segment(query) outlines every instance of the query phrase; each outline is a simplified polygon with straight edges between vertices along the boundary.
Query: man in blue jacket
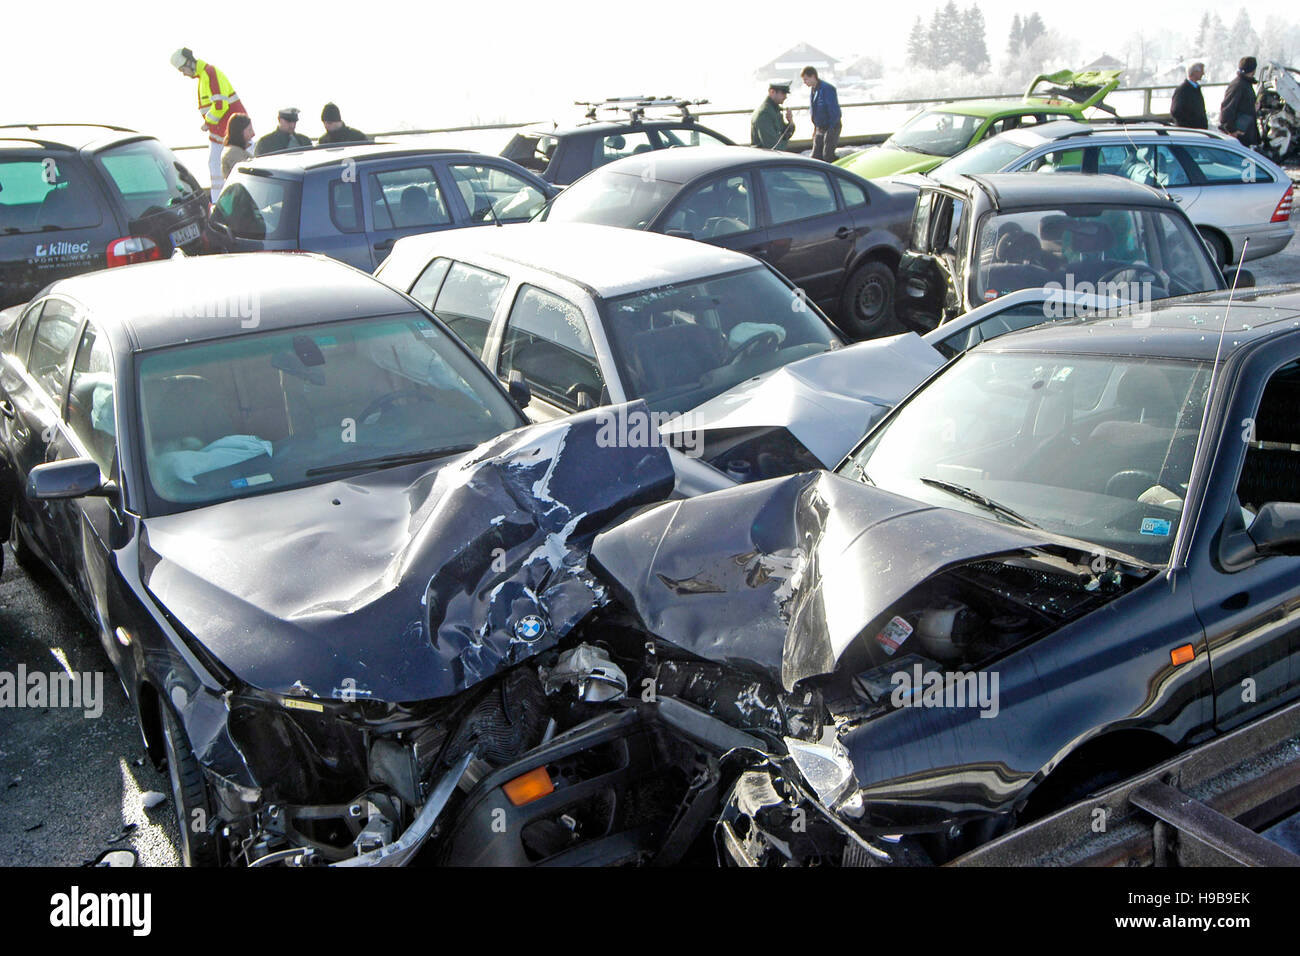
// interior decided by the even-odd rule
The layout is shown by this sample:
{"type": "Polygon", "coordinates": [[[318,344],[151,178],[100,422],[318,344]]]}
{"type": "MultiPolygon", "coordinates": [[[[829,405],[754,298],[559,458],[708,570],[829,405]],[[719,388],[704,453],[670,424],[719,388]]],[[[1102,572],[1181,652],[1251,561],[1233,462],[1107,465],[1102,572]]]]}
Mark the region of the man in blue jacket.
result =
{"type": "Polygon", "coordinates": [[[829,83],[820,80],[816,68],[810,65],[805,67],[800,74],[804,84],[810,88],[811,120],[814,128],[812,158],[833,163],[842,127],[841,112],[835,87],[829,83]]]}

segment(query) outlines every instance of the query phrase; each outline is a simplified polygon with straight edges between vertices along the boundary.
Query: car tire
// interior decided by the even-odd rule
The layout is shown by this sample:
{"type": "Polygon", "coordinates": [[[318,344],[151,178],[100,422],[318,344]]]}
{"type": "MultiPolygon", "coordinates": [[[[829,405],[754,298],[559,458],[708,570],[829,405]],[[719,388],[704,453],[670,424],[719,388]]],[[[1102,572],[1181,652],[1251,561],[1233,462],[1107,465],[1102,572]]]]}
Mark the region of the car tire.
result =
{"type": "Polygon", "coordinates": [[[886,263],[874,260],[862,263],[854,269],[845,285],[840,301],[839,323],[844,332],[855,338],[869,338],[894,331],[895,274],[886,263]]]}
{"type": "Polygon", "coordinates": [[[170,708],[163,704],[161,708],[167,768],[178,826],[182,864],[191,867],[211,867],[220,865],[219,841],[205,827],[211,820],[211,810],[207,787],[200,767],[182,727],[170,708]],[[199,831],[194,830],[197,822],[199,831]]]}
{"type": "Polygon", "coordinates": [[[1199,229],[1200,234],[1209,248],[1212,257],[1221,269],[1230,264],[1228,260],[1229,254],[1225,240],[1216,233],[1206,229],[1199,229]]]}
{"type": "Polygon", "coordinates": [[[45,574],[45,568],[39,556],[29,547],[21,534],[16,509],[12,512],[9,536],[9,542],[10,548],[18,565],[31,576],[38,576],[45,574]]]}

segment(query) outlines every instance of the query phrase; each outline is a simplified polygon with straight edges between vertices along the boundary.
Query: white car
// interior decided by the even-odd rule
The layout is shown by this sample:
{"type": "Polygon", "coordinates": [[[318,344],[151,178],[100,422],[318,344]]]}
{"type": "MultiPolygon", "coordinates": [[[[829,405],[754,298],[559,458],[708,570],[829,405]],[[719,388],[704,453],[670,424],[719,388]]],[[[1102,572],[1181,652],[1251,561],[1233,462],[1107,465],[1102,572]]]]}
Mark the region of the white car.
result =
{"type": "Polygon", "coordinates": [[[1289,243],[1295,230],[1290,226],[1294,189],[1288,174],[1269,159],[1220,132],[1149,124],[1127,125],[1086,124],[1069,120],[1018,128],[995,136],[935,167],[928,175],[941,181],[953,175],[1019,171],[1044,173],[1071,172],[1113,174],[1166,191],[1186,211],[1221,266],[1256,259],[1279,251],[1289,243]]]}

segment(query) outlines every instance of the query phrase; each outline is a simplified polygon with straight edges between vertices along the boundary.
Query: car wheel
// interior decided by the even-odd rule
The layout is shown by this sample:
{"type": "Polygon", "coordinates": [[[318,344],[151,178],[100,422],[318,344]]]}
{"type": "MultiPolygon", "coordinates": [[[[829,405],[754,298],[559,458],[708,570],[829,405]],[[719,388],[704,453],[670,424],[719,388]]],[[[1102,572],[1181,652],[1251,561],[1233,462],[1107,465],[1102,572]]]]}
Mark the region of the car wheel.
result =
{"type": "Polygon", "coordinates": [[[45,569],[39,557],[26,543],[20,531],[16,508],[11,517],[11,523],[9,535],[9,544],[18,565],[31,576],[44,574],[45,569]]]}
{"type": "Polygon", "coordinates": [[[203,867],[220,865],[219,841],[207,829],[211,816],[206,784],[200,767],[183,729],[169,707],[164,704],[161,708],[168,771],[179,831],[182,862],[184,866],[203,867]]]}
{"type": "Polygon", "coordinates": [[[1229,264],[1229,254],[1226,243],[1217,233],[1204,229],[1199,229],[1200,234],[1209,248],[1212,257],[1220,268],[1229,264]]]}
{"type": "Polygon", "coordinates": [[[878,261],[868,261],[858,266],[850,276],[842,294],[839,312],[840,324],[844,331],[857,338],[868,338],[891,331],[893,326],[895,281],[894,273],[885,263],[878,261]]]}

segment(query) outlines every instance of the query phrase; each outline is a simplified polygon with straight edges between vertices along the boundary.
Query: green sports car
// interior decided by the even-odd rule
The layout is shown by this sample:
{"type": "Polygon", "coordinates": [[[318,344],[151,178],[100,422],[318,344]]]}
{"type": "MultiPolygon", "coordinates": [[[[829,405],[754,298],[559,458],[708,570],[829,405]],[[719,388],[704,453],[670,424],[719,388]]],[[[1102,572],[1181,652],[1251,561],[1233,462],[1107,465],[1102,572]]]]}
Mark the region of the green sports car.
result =
{"type": "Polygon", "coordinates": [[[1035,77],[1021,101],[975,100],[951,103],[924,109],[913,116],[885,142],[837,160],[836,164],[869,179],[916,172],[927,172],[946,159],[989,137],[1017,127],[1065,119],[1085,120],[1084,111],[1094,106],[1114,114],[1101,100],[1119,84],[1120,70],[1072,72],[1067,70],[1035,77]]]}

